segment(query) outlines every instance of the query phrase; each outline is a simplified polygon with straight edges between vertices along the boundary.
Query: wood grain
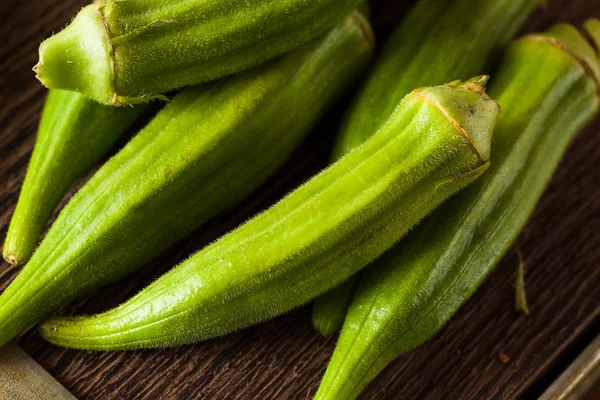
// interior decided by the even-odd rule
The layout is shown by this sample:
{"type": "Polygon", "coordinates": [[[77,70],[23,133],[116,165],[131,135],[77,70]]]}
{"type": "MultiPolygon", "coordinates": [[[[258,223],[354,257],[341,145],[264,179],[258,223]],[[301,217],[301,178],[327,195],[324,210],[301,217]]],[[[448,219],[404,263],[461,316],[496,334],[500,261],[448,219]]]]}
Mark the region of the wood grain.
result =
{"type": "MultiPolygon", "coordinates": [[[[526,285],[532,315],[524,316],[514,311],[513,288],[517,259],[512,250],[473,297],[443,331],[422,346],[388,366],[363,394],[363,399],[529,399],[537,396],[600,331],[600,180],[600,118],[579,135],[571,147],[533,217],[518,240],[526,265],[526,285]]],[[[311,329],[308,306],[289,314],[228,336],[190,346],[164,350],[100,353],[66,350],[47,344],[31,329],[16,341],[46,369],[78,397],[85,399],[235,399],[307,399],[315,392],[336,339],[324,339],[311,329]]],[[[86,0],[39,0],[35,2],[4,0],[0,6],[0,160],[0,235],[5,236],[32,148],[44,93],[30,69],[37,60],[37,46],[42,39],[63,26],[86,0]]],[[[178,261],[277,200],[326,165],[337,125],[345,104],[340,104],[294,155],[282,171],[240,207],[217,218],[132,277],[68,306],[62,313],[88,313],[102,311],[126,299],[178,261]]],[[[552,0],[531,19],[527,31],[541,30],[558,21],[581,23],[587,16],[600,16],[600,0],[552,0]]],[[[379,0],[372,2],[374,23],[380,41],[393,29],[411,2],[379,0]]],[[[0,267],[0,291],[18,271],[4,263],[0,267]]]]}

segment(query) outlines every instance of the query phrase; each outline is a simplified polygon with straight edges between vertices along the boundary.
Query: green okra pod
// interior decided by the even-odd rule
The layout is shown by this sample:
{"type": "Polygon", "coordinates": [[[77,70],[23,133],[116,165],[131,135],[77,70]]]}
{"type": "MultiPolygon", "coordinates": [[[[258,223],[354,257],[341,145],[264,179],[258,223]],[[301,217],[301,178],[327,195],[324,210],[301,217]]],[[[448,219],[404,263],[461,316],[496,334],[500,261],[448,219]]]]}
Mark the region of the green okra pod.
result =
{"type": "Polygon", "coordinates": [[[12,217],[3,250],[3,257],[12,265],[23,265],[29,260],[52,213],[74,181],[102,157],[141,113],[146,108],[142,106],[117,108],[104,106],[78,93],[52,89],[48,94],[42,115],[32,156],[22,188],[15,212],[12,217]]]}
{"type": "Polygon", "coordinates": [[[274,206],[194,255],[118,308],[96,316],[50,319],[40,327],[43,337],[56,344],[77,348],[109,350],[174,346],[222,335],[287,311],[308,301],[342,281],[380,255],[433,208],[451,194],[480,176],[488,168],[491,137],[498,109],[497,104],[485,94],[482,85],[488,78],[484,77],[464,83],[454,82],[449,85],[416,90],[406,97],[383,127],[366,143],[297,189],[274,206]]]}
{"type": "MultiPolygon", "coordinates": [[[[435,0],[421,0],[408,14],[386,43],[365,85],[358,94],[346,117],[334,149],[334,159],[341,157],[370,137],[388,117],[400,99],[417,87],[436,85],[455,79],[463,79],[483,73],[486,66],[520,29],[540,0],[457,0],[450,2],[435,0]]],[[[337,332],[341,326],[350,302],[357,277],[352,277],[348,282],[317,299],[314,304],[312,318],[314,327],[326,336],[337,332]]]]}
{"type": "Polygon", "coordinates": [[[186,89],[178,95],[135,137],[85,184],[65,207],[27,265],[0,297],[0,345],[71,300],[109,282],[122,278],[159,254],[174,242],[186,236],[217,213],[236,204],[270,177],[304,138],[325,111],[351,84],[368,64],[373,50],[373,43],[368,22],[354,11],[343,19],[333,30],[283,57],[228,79],[186,89]]]}
{"type": "Polygon", "coordinates": [[[39,80],[49,88],[78,91],[102,103],[115,104],[144,102],[174,89],[215,79],[247,69],[287,52],[325,32],[359,4],[361,0],[232,0],[225,1],[205,0],[101,0],[82,9],[70,25],[41,44],[39,61],[35,68],[39,80]]]}
{"type": "Polygon", "coordinates": [[[344,321],[349,305],[350,305],[360,277],[360,272],[351,277],[340,285],[318,297],[313,304],[311,317],[313,327],[325,337],[338,333],[344,321]]]}
{"type": "Polygon", "coordinates": [[[560,25],[545,33],[525,36],[510,46],[490,88],[490,94],[498,99],[502,112],[495,131],[492,149],[493,164],[481,179],[447,202],[403,241],[364,272],[347,315],[337,346],[316,396],[317,400],[354,399],[388,362],[423,342],[440,329],[472,294],[514,241],[529,217],[570,141],[578,130],[598,112],[600,95],[598,55],[577,30],[570,25],[560,25]]]}

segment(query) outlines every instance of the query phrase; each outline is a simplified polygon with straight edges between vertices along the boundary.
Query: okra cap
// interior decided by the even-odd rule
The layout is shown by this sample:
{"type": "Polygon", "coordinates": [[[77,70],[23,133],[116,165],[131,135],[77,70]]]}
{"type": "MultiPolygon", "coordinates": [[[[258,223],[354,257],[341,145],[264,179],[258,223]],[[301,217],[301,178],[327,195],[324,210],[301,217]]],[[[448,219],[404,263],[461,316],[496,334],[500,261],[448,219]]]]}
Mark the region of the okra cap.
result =
{"type": "Polygon", "coordinates": [[[99,5],[92,4],[83,8],[66,28],[41,43],[39,50],[39,62],[34,68],[37,77],[43,85],[51,89],[60,89],[80,92],[90,95],[94,100],[107,104],[113,104],[118,103],[114,88],[114,66],[112,54],[112,45],[99,5]]]}
{"type": "Polygon", "coordinates": [[[587,35],[589,42],[586,38],[578,29],[569,24],[558,24],[554,26],[545,33],[526,36],[523,40],[536,40],[545,41],[554,46],[560,49],[575,59],[581,66],[596,85],[599,97],[600,95],[600,56],[597,48],[600,43],[600,20],[595,18],[585,21],[583,33],[587,35]]]}
{"type": "Polygon", "coordinates": [[[456,129],[471,145],[483,164],[487,163],[490,159],[491,145],[497,115],[500,110],[498,103],[487,95],[485,91],[489,76],[479,76],[465,82],[459,81],[451,82],[445,85],[418,89],[412,92],[434,106],[454,125],[456,129]]]}

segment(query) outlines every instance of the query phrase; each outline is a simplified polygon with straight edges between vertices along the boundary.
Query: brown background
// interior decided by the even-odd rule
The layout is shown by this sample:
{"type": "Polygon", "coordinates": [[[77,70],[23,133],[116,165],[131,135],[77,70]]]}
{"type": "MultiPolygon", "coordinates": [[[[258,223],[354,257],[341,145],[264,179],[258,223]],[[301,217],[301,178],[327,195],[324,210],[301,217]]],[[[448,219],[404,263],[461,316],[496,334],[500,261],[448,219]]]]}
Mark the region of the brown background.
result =
{"type": "MultiPolygon", "coordinates": [[[[527,291],[532,315],[524,317],[514,310],[513,285],[517,262],[515,251],[511,250],[473,298],[435,338],[390,365],[365,391],[363,399],[435,399],[532,398],[540,393],[600,331],[600,239],[599,235],[600,195],[600,119],[596,119],[573,143],[532,219],[517,242],[525,258],[527,291]],[[499,354],[505,354],[511,360],[502,363],[499,354]]],[[[335,338],[325,339],[310,328],[310,307],[304,307],[287,315],[225,337],[190,346],[167,350],[103,353],[66,350],[47,344],[31,329],[16,341],[43,366],[78,397],[90,399],[172,398],[233,399],[309,398],[315,391],[335,343],[335,338]]],[[[65,24],[87,0],[3,0],[0,9],[0,233],[4,238],[31,152],[45,92],[35,79],[31,67],[36,63],[38,43],[65,24]]],[[[336,127],[344,105],[338,105],[327,120],[310,137],[278,175],[241,206],[211,222],[132,278],[104,290],[67,308],[64,312],[97,312],[119,303],[143,287],[159,273],[271,203],[326,165],[336,127]]],[[[558,21],[581,23],[588,16],[600,16],[600,0],[549,0],[549,5],[537,12],[528,25],[527,31],[541,30],[558,21]]],[[[377,0],[372,2],[374,23],[379,41],[383,39],[400,19],[411,1],[377,0]]],[[[0,265],[0,290],[5,287],[17,271],[5,263],[0,265]]]]}

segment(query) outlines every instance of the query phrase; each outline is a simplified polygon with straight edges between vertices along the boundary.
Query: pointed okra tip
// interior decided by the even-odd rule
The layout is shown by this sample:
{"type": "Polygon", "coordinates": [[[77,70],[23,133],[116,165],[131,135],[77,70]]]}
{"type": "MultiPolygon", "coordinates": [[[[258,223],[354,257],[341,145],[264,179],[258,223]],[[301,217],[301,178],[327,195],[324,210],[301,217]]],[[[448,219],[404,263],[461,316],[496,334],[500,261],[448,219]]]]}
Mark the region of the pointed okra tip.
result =
{"type": "Polygon", "coordinates": [[[96,337],[94,329],[90,329],[84,322],[88,322],[84,316],[72,317],[60,317],[51,317],[44,321],[38,324],[38,332],[43,339],[55,345],[72,348],[92,349],[92,345],[95,341],[96,337]]]}
{"type": "Polygon", "coordinates": [[[19,266],[19,259],[14,254],[6,252],[3,252],[3,257],[5,261],[14,266],[19,266]]]}
{"type": "Polygon", "coordinates": [[[486,86],[490,76],[479,76],[466,81],[454,81],[444,85],[419,89],[413,92],[437,108],[454,126],[459,134],[466,139],[483,164],[488,163],[490,157],[492,137],[500,110],[498,103],[489,97],[486,92],[486,86]]]}
{"type": "Polygon", "coordinates": [[[45,86],[51,89],[60,89],[80,92],[102,103],[111,104],[115,102],[114,85],[114,71],[111,40],[104,22],[103,12],[100,6],[96,4],[92,4],[83,8],[66,28],[42,42],[39,48],[39,62],[33,69],[38,79],[45,86]]]}

